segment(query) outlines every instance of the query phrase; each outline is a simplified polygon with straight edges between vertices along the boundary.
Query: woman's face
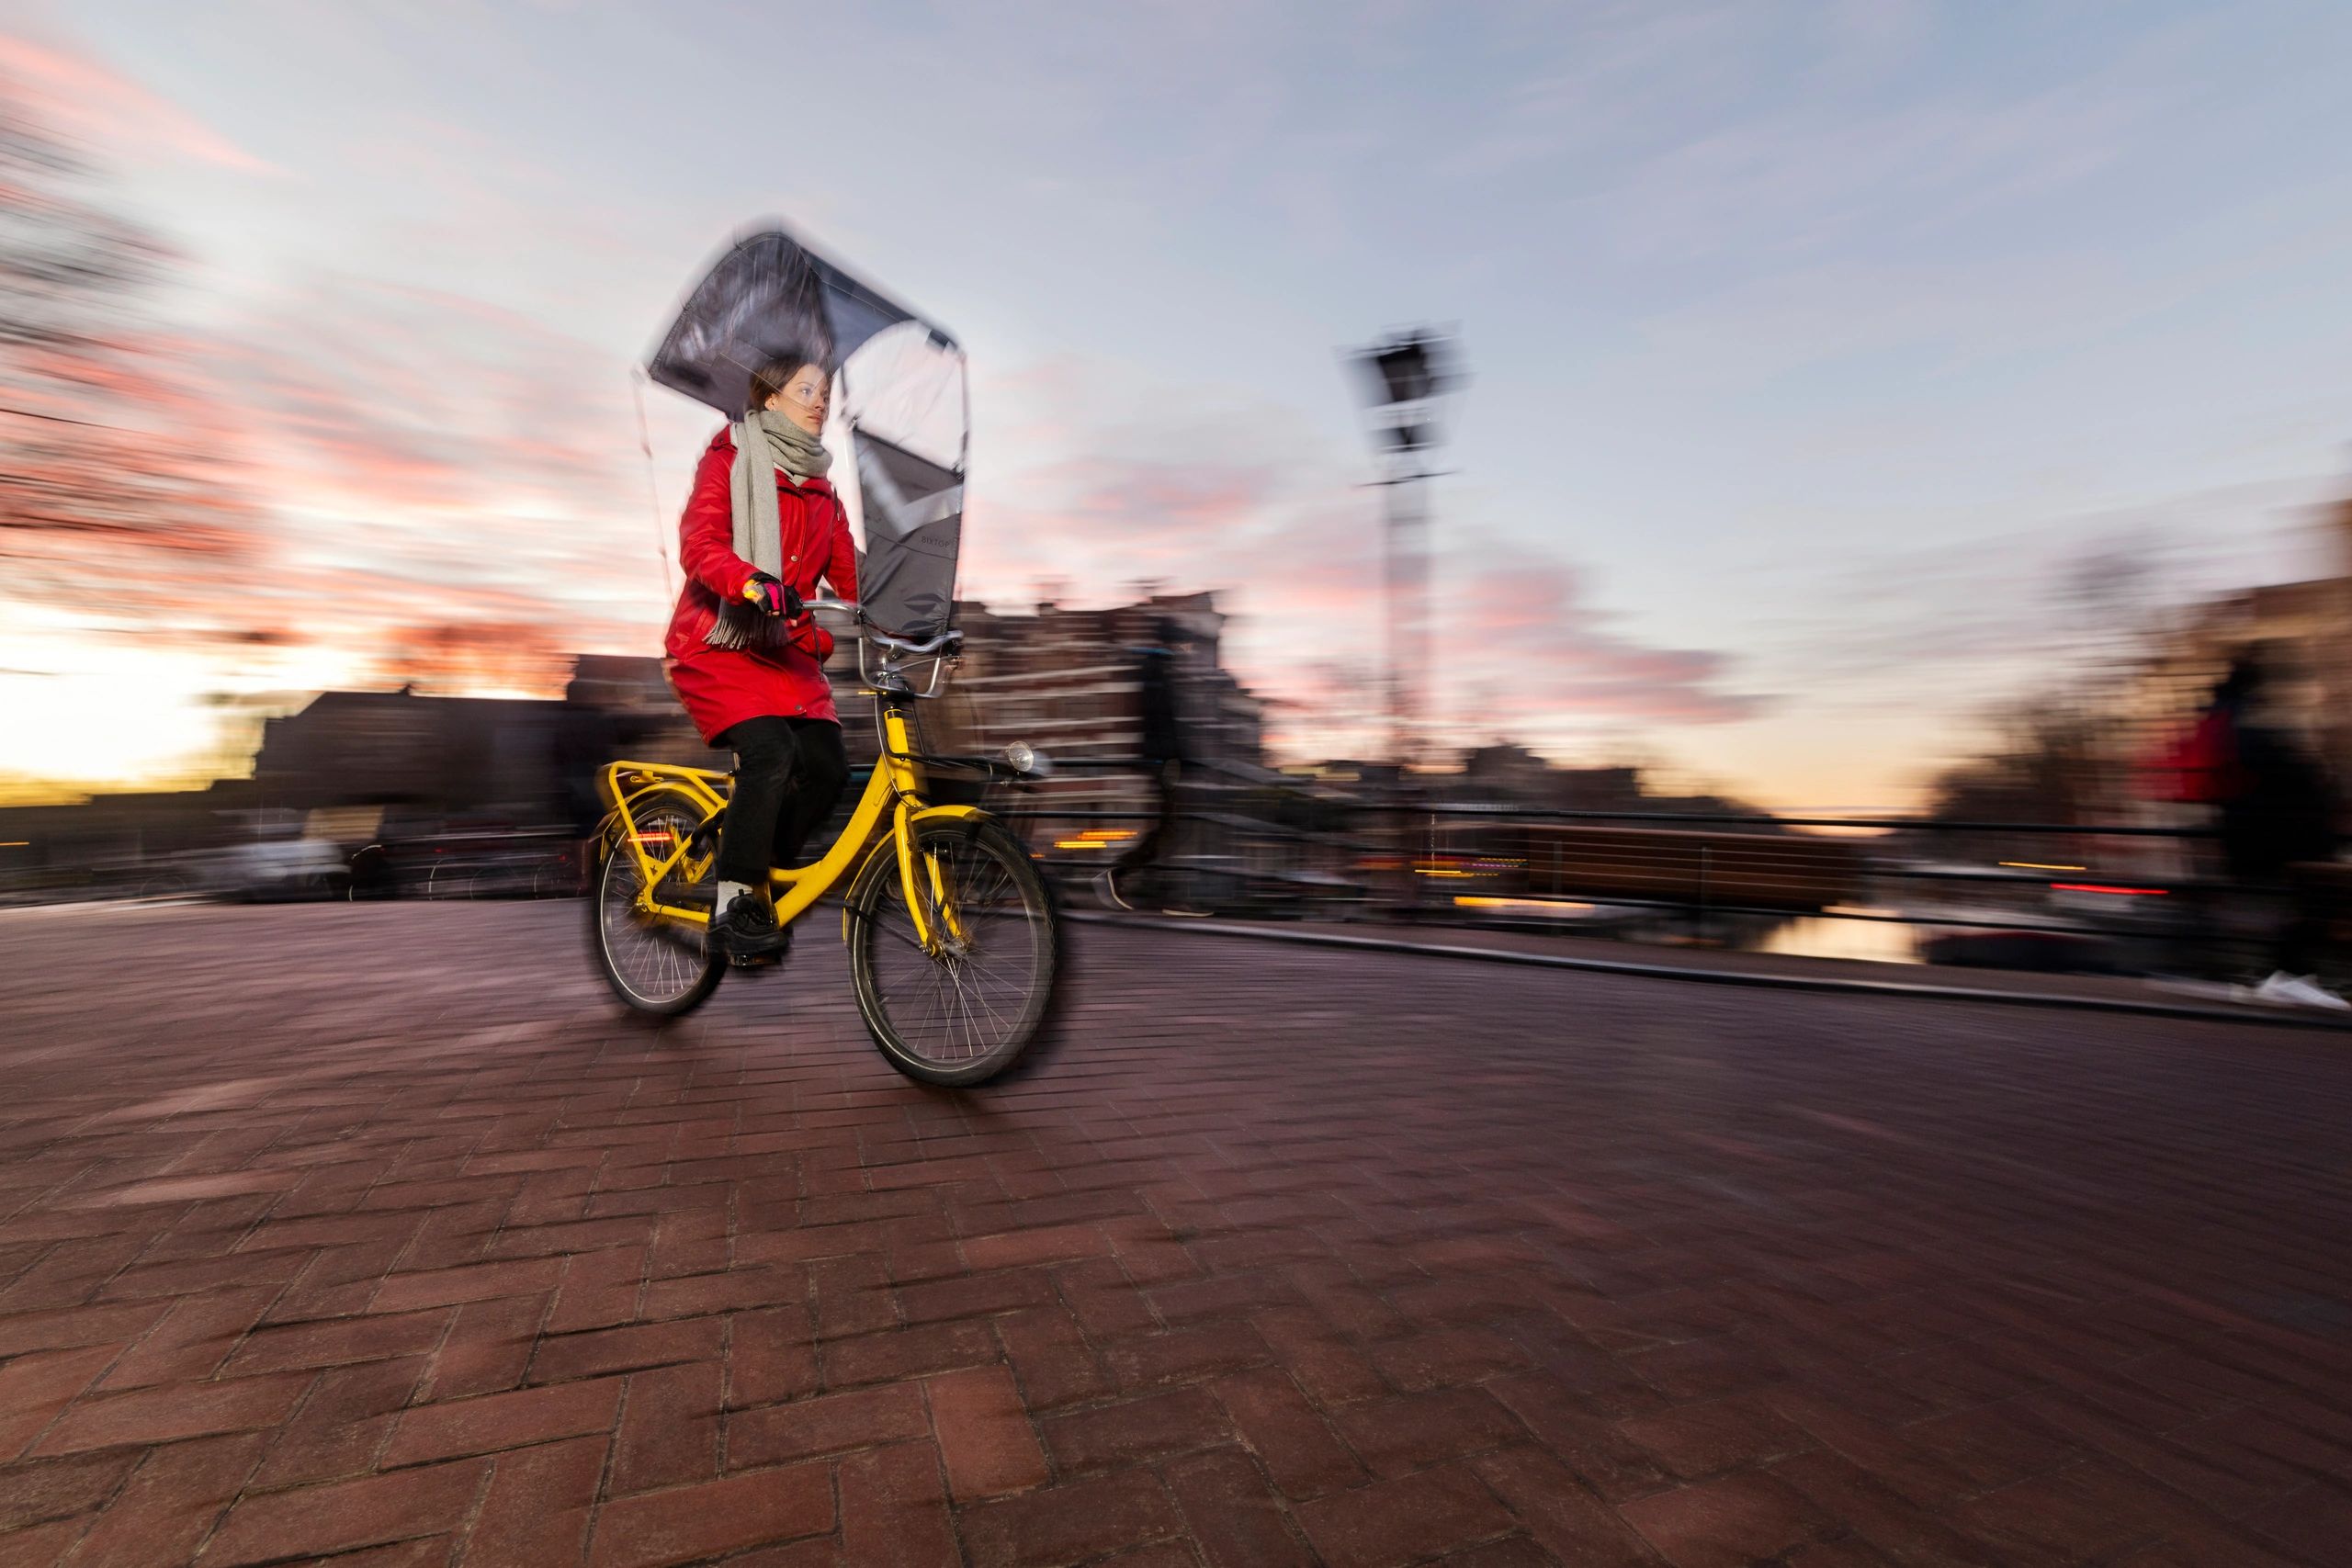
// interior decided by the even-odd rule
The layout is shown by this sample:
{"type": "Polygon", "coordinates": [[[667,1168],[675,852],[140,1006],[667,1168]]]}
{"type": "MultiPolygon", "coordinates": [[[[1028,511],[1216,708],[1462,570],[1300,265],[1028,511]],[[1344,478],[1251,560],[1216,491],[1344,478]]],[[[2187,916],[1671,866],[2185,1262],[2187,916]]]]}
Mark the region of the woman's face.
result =
{"type": "Polygon", "coordinates": [[[830,379],[818,366],[807,365],[796,370],[781,390],[770,395],[765,406],[768,410],[784,412],[788,419],[813,435],[821,434],[829,404],[830,379]]]}

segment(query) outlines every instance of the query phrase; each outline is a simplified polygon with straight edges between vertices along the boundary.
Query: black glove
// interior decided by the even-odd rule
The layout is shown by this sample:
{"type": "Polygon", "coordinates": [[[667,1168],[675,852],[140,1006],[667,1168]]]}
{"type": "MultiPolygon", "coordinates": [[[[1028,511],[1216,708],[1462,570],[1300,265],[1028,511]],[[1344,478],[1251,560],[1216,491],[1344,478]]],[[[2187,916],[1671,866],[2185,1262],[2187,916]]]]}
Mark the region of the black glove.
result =
{"type": "Polygon", "coordinates": [[[765,615],[797,620],[805,611],[804,602],[795,589],[764,572],[755,571],[745,586],[744,598],[765,615]]]}

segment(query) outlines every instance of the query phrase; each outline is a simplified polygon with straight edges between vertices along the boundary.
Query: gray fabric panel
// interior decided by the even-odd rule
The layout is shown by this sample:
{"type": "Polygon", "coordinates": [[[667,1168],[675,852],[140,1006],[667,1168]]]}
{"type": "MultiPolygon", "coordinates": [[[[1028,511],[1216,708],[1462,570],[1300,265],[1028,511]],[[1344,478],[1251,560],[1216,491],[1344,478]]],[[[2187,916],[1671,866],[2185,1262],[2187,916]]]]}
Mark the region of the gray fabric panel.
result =
{"type": "Polygon", "coordinates": [[[926,637],[946,628],[951,612],[960,544],[962,487],[959,476],[861,431],[854,434],[866,543],[859,576],[861,599],[872,617],[885,627],[911,636],[926,637]]]}
{"type": "Polygon", "coordinates": [[[747,236],[723,253],[688,296],[648,365],[649,378],[733,417],[741,416],[752,373],[787,345],[806,345],[835,366],[884,328],[919,317],[830,263],[811,254],[781,229],[747,236]]]}

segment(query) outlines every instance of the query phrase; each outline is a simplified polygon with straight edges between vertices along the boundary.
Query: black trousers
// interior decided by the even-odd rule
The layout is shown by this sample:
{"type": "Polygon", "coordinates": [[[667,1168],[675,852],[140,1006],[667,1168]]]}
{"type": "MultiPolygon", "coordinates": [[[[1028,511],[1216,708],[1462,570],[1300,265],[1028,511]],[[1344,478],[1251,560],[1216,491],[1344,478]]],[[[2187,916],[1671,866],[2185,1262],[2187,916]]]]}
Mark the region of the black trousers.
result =
{"type": "Polygon", "coordinates": [[[764,888],[770,867],[791,861],[831,811],[848,780],[849,770],[840,725],[831,720],[800,717],[762,716],[741,721],[716,739],[737,753],[737,765],[716,864],[716,878],[764,888]]]}
{"type": "Polygon", "coordinates": [[[1155,813],[1150,824],[1114,863],[1114,874],[1125,875],[1153,865],[1166,851],[1177,817],[1179,787],[1182,771],[1182,761],[1175,760],[1157,761],[1148,776],[1155,795],[1155,813]]]}

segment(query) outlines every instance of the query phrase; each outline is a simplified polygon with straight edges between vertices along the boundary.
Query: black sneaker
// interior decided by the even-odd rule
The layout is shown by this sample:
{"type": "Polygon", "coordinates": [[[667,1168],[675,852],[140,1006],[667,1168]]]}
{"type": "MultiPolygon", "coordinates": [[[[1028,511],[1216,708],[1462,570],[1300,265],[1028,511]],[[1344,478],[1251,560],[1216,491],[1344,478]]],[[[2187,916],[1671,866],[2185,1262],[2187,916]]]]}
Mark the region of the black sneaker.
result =
{"type": "Polygon", "coordinates": [[[756,893],[738,894],[710,925],[706,939],[706,953],[741,965],[780,956],[789,945],[789,930],[778,926],[770,902],[756,893]]]}

